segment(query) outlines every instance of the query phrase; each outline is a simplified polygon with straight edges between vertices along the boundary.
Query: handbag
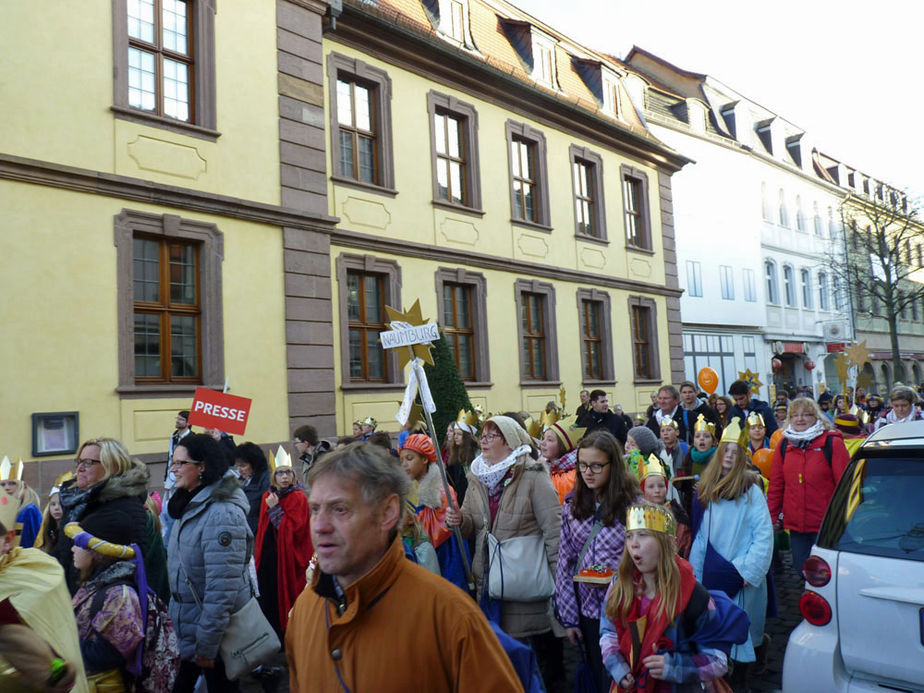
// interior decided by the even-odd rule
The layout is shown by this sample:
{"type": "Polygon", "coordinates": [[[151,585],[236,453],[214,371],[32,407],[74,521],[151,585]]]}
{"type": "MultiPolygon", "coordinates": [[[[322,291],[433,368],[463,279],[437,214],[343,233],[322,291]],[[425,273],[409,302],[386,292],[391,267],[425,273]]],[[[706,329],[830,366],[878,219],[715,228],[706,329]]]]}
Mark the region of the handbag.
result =
{"type": "MultiPolygon", "coordinates": [[[[230,680],[236,680],[268,660],[279,651],[281,645],[278,637],[261,609],[257,598],[253,596],[251,587],[251,597],[243,607],[230,615],[228,623],[219,645],[219,653],[225,668],[226,677],[230,680]]],[[[202,603],[188,576],[185,566],[181,558],[180,565],[186,582],[201,613],[202,603]]]]}
{"type": "Polygon", "coordinates": [[[499,541],[492,533],[487,532],[488,561],[488,593],[491,598],[501,600],[526,602],[541,601],[550,598],[555,592],[554,578],[548,564],[544,536],[540,534],[514,537],[499,541]]]}
{"type": "Polygon", "coordinates": [[[703,567],[702,584],[708,589],[724,591],[732,600],[742,588],[744,584],[744,580],[733,564],[727,560],[716,551],[710,541],[712,512],[709,512],[709,524],[707,532],[707,544],[703,567]]]}

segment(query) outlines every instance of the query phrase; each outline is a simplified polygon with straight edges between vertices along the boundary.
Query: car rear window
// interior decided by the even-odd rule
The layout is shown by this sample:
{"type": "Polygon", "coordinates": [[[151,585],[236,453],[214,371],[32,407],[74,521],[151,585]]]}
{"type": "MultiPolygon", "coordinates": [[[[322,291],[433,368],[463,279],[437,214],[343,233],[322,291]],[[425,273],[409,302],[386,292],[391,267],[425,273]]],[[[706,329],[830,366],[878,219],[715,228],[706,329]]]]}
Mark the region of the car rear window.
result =
{"type": "Polygon", "coordinates": [[[834,494],[818,536],[817,545],[825,548],[855,553],[924,561],[924,459],[859,457],[853,460],[834,494]]]}

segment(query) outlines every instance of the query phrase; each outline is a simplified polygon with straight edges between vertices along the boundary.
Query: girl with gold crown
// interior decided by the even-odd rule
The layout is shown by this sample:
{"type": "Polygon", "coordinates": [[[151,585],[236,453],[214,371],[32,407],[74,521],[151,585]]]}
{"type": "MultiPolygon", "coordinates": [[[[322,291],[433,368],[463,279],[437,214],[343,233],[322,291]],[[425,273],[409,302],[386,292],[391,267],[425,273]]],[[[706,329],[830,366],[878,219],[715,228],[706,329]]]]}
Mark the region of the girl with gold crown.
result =
{"type": "MultiPolygon", "coordinates": [[[[768,599],[767,575],[771,564],[773,545],[773,529],[759,474],[751,471],[745,450],[744,433],[736,416],[725,430],[715,455],[699,480],[693,505],[693,522],[694,540],[689,559],[697,576],[708,589],[722,590],[746,611],[751,621],[750,638],[732,650],[731,655],[736,665],[756,661],[754,648],[762,643],[768,599]]],[[[746,685],[747,666],[735,666],[734,679],[746,685]]]]}
{"type": "Polygon", "coordinates": [[[676,544],[678,555],[684,558],[688,558],[692,539],[689,516],[676,498],[668,499],[670,482],[663,461],[653,454],[639,465],[638,475],[642,492],[646,500],[659,506],[667,507],[672,513],[677,523],[676,544]]]}
{"type": "Polygon", "coordinates": [[[544,428],[539,445],[541,455],[540,460],[548,465],[552,481],[558,493],[560,501],[563,505],[566,497],[575,486],[577,453],[575,448],[587,429],[575,427],[573,421],[566,419],[560,419],[558,409],[548,413],[544,413],[542,419],[544,428]]]}
{"type": "Polygon", "coordinates": [[[42,521],[42,513],[40,509],[40,499],[38,495],[33,489],[29,488],[22,478],[23,464],[21,460],[15,465],[5,456],[0,464],[0,489],[16,499],[19,510],[16,518],[17,544],[23,548],[32,548],[39,532],[42,521]]]}
{"type": "Polygon", "coordinates": [[[600,644],[606,669],[621,691],[659,692],[689,690],[722,690],[709,688],[709,682],[719,679],[726,673],[728,652],[733,644],[747,639],[747,617],[722,592],[708,592],[696,579],[689,563],[675,554],[674,546],[676,524],[673,515],[666,507],[640,502],[630,507],[627,515],[625,551],[617,573],[605,597],[604,613],[600,625],[600,644]]]}

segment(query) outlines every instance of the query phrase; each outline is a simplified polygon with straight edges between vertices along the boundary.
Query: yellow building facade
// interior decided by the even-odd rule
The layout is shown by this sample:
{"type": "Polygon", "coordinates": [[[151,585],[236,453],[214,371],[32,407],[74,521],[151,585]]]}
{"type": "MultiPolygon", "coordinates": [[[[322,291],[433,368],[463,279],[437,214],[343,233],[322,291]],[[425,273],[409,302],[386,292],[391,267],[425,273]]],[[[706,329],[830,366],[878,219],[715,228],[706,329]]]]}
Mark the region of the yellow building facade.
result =
{"type": "Polygon", "coordinates": [[[4,3],[0,11],[0,39],[10,59],[0,63],[0,101],[5,104],[0,137],[0,206],[4,211],[1,237],[4,338],[0,351],[7,395],[0,403],[4,432],[2,454],[43,463],[26,465],[28,480],[43,488],[70,465],[76,443],[93,436],[122,439],[131,453],[152,464],[163,463],[176,412],[190,407],[195,386],[204,385],[254,399],[245,438],[265,443],[289,441],[292,423],[313,416],[333,420],[333,395],[306,396],[316,382],[330,381],[330,355],[320,360],[312,350],[331,351],[330,328],[313,329],[330,298],[326,238],[332,222],[326,215],[319,41],[326,2],[246,3],[217,7],[211,0],[130,3],[120,0],[111,4],[4,3]]]}
{"type": "Polygon", "coordinates": [[[390,0],[371,5],[349,0],[323,42],[330,215],[340,220],[331,236],[337,431],[348,434],[352,422],[372,415],[384,430],[398,430],[394,417],[404,381],[393,358],[370,337],[382,327],[384,305],[406,308],[419,298],[423,315],[440,323],[449,339],[472,401],[488,411],[525,410],[536,415],[566,387],[569,411],[577,406],[579,390],[602,388],[628,412],[645,411],[658,384],[682,380],[678,298],[670,198],[670,175],[687,161],[649,135],[622,82],[626,66],[574,43],[507,3],[390,0]]]}

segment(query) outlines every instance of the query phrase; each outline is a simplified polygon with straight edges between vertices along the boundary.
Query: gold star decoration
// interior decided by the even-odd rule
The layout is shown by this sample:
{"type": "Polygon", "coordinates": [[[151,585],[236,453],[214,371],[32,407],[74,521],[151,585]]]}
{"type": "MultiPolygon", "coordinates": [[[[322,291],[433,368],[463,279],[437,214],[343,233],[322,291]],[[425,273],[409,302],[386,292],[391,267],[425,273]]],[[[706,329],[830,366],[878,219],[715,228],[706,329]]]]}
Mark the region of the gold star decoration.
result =
{"type": "Polygon", "coordinates": [[[851,366],[857,366],[861,368],[866,364],[870,362],[870,353],[866,346],[866,340],[862,342],[855,342],[846,350],[846,354],[851,366]]]}
{"type": "Polygon", "coordinates": [[[835,365],[838,378],[841,384],[841,392],[844,392],[846,388],[846,384],[848,377],[848,371],[850,364],[848,359],[844,353],[839,353],[835,359],[835,365]]]}
{"type": "Polygon", "coordinates": [[[738,379],[748,383],[750,389],[750,393],[755,394],[759,392],[759,388],[764,384],[759,380],[758,373],[753,373],[748,369],[738,373],[738,379]]]}
{"type": "MultiPolygon", "coordinates": [[[[418,298],[408,311],[402,312],[389,306],[385,306],[390,322],[403,322],[413,326],[419,326],[428,322],[422,316],[418,298]]],[[[432,343],[412,344],[408,349],[403,348],[397,348],[399,363],[399,368],[403,370],[412,357],[411,352],[413,352],[413,356],[421,359],[432,366],[434,362],[430,351],[432,343]]]]}
{"type": "Polygon", "coordinates": [[[856,380],[856,387],[866,390],[872,385],[872,375],[868,373],[860,373],[856,380]]]}

